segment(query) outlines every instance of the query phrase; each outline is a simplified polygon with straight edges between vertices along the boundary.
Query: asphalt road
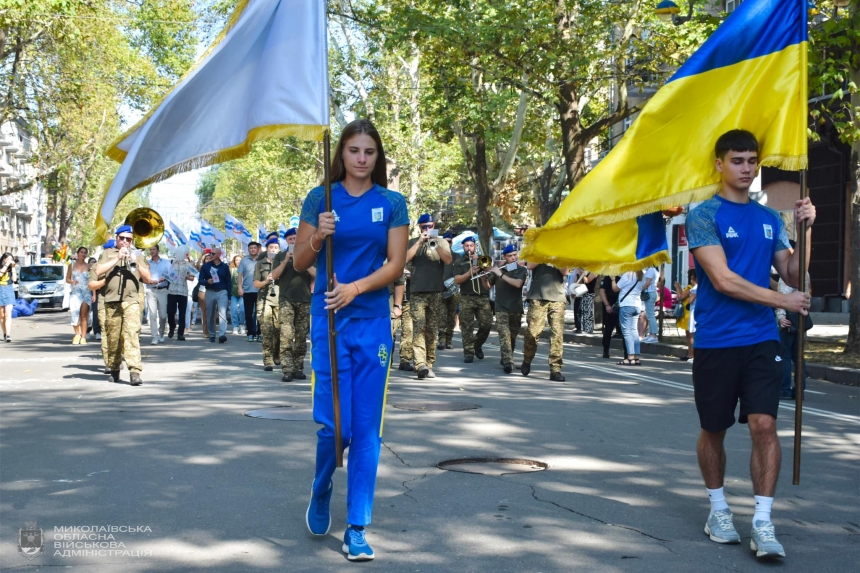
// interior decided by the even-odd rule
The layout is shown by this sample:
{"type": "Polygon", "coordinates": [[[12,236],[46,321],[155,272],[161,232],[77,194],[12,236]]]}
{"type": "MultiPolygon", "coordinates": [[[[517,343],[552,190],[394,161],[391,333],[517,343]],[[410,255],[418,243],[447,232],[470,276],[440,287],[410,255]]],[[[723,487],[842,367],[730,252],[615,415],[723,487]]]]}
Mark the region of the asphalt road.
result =
{"type": "Polygon", "coordinates": [[[72,347],[67,313],[47,313],[15,320],[13,344],[0,344],[0,570],[63,570],[98,573],[160,571],[344,571],[349,570],[494,572],[749,571],[857,572],[860,548],[860,389],[811,380],[805,406],[802,485],[791,486],[793,405],[785,402],[778,422],[784,457],[773,517],[787,558],[760,564],[748,548],[753,499],[748,470],[750,441],[744,425],[729,430],[726,491],[743,544],[725,547],[711,542],[703,532],[708,506],[694,451],[698,430],[688,363],[646,356],[642,368],[621,368],[600,357],[600,348],[567,345],[565,349],[564,382],[549,382],[544,341],[530,377],[502,373],[497,348],[487,344],[485,360],[464,365],[460,349],[441,351],[434,380],[420,380],[395,370],[390,382],[373,523],[367,536],[378,558],[362,565],[348,562],[340,551],[345,515],[345,472],[336,473],[332,532],[322,540],[310,537],[303,522],[314,465],[316,424],[309,420],[281,421],[245,417],[246,410],[294,405],[298,419],[310,405],[310,380],[283,384],[279,372],[263,372],[259,345],[231,335],[227,345],[208,344],[197,331],[186,341],[150,347],[144,335],[144,385],[113,384],[103,375],[98,343],[72,347]],[[545,471],[500,475],[479,475],[437,469],[443,460],[476,457],[529,458],[549,465],[545,471]],[[18,531],[34,520],[45,535],[45,552],[29,560],[18,553],[18,531]],[[118,553],[67,553],[89,550],[71,537],[94,534],[106,535],[89,543],[114,543],[118,553]],[[439,402],[467,403],[479,408],[459,411],[412,411],[398,408],[439,402]]]}

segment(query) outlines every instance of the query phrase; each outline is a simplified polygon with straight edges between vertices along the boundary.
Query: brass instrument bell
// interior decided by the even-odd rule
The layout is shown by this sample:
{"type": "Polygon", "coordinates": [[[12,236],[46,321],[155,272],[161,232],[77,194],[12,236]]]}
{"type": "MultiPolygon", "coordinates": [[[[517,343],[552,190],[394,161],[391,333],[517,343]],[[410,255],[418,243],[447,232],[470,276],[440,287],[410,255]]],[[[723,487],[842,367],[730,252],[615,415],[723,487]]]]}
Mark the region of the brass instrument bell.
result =
{"type": "Polygon", "coordinates": [[[157,245],[161,240],[163,236],[165,228],[163,219],[158,212],[150,208],[144,207],[140,207],[130,212],[123,223],[132,227],[134,237],[133,242],[134,246],[139,249],[145,250],[157,245]]]}

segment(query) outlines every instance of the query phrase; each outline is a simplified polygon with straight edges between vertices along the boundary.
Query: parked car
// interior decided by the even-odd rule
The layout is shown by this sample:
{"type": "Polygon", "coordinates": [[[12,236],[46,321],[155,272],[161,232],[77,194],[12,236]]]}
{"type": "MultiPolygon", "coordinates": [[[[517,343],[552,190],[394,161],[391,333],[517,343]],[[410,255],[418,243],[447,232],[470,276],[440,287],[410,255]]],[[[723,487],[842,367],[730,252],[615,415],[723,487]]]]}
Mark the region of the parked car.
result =
{"type": "Polygon", "coordinates": [[[47,265],[35,265],[21,267],[19,272],[18,291],[18,297],[30,302],[34,300],[39,300],[39,307],[62,307],[66,287],[65,278],[66,267],[61,264],[49,264],[47,265]]]}

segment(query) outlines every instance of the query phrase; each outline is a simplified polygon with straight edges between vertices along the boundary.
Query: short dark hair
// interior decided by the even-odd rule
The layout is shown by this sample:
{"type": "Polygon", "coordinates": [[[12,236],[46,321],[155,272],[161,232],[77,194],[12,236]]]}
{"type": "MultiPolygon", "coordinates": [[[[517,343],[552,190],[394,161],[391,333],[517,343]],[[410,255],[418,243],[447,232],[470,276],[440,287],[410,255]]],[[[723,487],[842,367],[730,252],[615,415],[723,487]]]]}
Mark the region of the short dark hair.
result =
{"type": "Polygon", "coordinates": [[[693,268],[692,268],[688,270],[688,281],[692,281],[693,279],[697,279],[697,274],[695,269],[693,268]]]}
{"type": "Polygon", "coordinates": [[[255,246],[259,247],[263,246],[258,242],[254,241],[250,241],[252,242],[249,242],[248,246],[255,246]]]}
{"type": "Polygon", "coordinates": [[[739,129],[735,129],[722,134],[718,139],[715,145],[715,156],[722,160],[729,151],[742,152],[759,152],[759,145],[755,136],[749,131],[739,129]]]}

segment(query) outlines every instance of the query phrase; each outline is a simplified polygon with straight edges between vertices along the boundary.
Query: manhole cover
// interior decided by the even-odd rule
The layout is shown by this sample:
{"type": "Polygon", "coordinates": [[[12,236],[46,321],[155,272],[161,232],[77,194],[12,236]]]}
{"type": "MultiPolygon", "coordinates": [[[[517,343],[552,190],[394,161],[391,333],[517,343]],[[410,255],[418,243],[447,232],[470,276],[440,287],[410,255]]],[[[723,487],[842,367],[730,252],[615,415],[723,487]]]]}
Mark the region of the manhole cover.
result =
{"type": "Polygon", "coordinates": [[[463,402],[403,402],[405,403],[392,404],[392,407],[403,410],[414,411],[459,411],[476,409],[480,408],[480,405],[463,402]]]}
{"type": "Polygon", "coordinates": [[[501,475],[542,471],[548,469],[548,464],[534,460],[511,458],[465,458],[444,461],[437,464],[438,469],[467,473],[489,475],[501,475]]]}
{"type": "Polygon", "coordinates": [[[256,418],[277,420],[290,421],[313,421],[313,413],[311,408],[300,408],[289,406],[276,407],[251,410],[244,413],[245,416],[256,418]]]}

